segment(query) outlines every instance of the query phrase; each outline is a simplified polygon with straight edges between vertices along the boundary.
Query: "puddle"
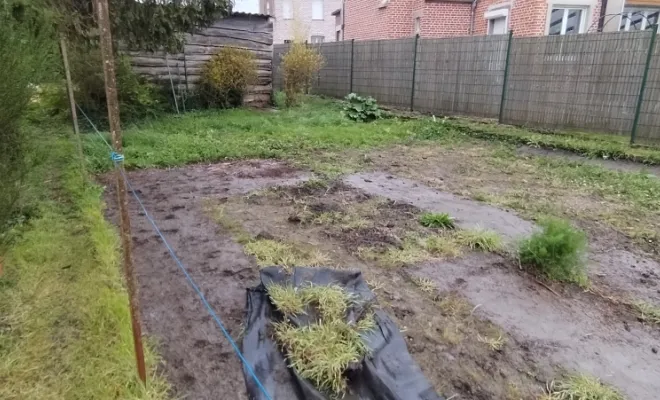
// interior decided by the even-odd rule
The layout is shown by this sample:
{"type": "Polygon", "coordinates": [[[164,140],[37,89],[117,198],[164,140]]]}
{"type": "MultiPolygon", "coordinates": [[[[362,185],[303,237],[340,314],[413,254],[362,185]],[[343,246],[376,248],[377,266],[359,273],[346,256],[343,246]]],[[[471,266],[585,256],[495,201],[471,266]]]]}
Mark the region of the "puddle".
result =
{"type": "Polygon", "coordinates": [[[351,174],[344,179],[345,183],[371,194],[385,197],[395,201],[413,205],[426,211],[442,213],[447,213],[454,218],[457,225],[462,228],[473,228],[480,227],[490,229],[497,232],[509,241],[513,241],[529,235],[534,231],[534,224],[519,217],[513,212],[504,210],[476,201],[462,198],[449,193],[441,192],[411,180],[400,178],[381,172],[351,174]]]}

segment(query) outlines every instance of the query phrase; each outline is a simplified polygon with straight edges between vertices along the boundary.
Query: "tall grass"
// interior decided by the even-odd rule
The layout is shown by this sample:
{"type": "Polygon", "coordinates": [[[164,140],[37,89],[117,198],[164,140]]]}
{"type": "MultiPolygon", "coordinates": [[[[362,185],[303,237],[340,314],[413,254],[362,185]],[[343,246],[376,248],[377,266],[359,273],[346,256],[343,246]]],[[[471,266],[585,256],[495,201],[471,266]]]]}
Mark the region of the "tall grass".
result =
{"type": "Polygon", "coordinates": [[[11,230],[12,244],[4,254],[5,275],[0,279],[0,399],[166,399],[168,387],[164,380],[155,374],[156,357],[148,348],[147,357],[150,374],[147,388],[139,384],[136,374],[127,295],[123,287],[118,258],[118,242],[116,233],[104,219],[100,188],[82,180],[76,161],[69,156],[75,152],[67,140],[49,132],[40,139],[48,142],[48,151],[41,155],[45,160],[43,166],[31,174],[30,183],[43,185],[34,191],[39,193],[39,216],[11,230]]]}

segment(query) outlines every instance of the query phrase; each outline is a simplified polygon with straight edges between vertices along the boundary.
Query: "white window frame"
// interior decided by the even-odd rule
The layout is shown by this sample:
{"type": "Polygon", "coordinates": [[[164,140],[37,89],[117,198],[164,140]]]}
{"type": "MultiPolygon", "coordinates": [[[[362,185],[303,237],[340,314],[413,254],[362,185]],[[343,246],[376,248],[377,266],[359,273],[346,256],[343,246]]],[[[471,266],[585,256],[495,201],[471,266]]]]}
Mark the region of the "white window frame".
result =
{"type": "Polygon", "coordinates": [[[509,28],[509,6],[485,12],[484,17],[487,21],[487,35],[492,35],[492,29],[491,31],[492,24],[492,20],[498,19],[504,17],[505,19],[505,25],[506,27],[505,32],[508,32],[509,28]]]}
{"type": "Polygon", "coordinates": [[[293,19],[293,0],[282,0],[282,16],[284,20],[288,20],[293,19]]]}
{"type": "Polygon", "coordinates": [[[591,10],[590,6],[586,5],[574,5],[554,4],[549,7],[548,18],[546,24],[546,35],[549,35],[550,23],[551,14],[553,9],[563,9],[564,11],[562,18],[562,23],[559,35],[561,36],[566,34],[567,23],[569,10],[578,9],[582,11],[581,13],[579,29],[577,33],[579,34],[587,32],[589,26],[590,14],[591,10]]]}
{"type": "Polygon", "coordinates": [[[311,35],[310,38],[310,43],[313,44],[321,44],[325,42],[325,36],[323,35],[311,35]],[[317,41],[313,40],[317,37],[317,41]],[[320,41],[318,41],[318,38],[320,38],[320,41]]]}
{"type": "Polygon", "coordinates": [[[660,11],[660,8],[629,7],[631,8],[626,14],[625,9],[625,4],[624,9],[620,18],[619,25],[619,31],[622,31],[621,27],[621,23],[625,15],[626,18],[626,23],[623,31],[630,31],[631,18],[633,14],[638,13],[643,14],[642,25],[641,29],[642,31],[647,29],[648,19],[649,14],[652,14],[660,11]]]}
{"type": "Polygon", "coordinates": [[[312,2],[312,20],[324,20],[324,1],[322,0],[311,0],[312,2]],[[320,3],[320,18],[317,14],[315,17],[315,5],[317,8],[320,3]]]}

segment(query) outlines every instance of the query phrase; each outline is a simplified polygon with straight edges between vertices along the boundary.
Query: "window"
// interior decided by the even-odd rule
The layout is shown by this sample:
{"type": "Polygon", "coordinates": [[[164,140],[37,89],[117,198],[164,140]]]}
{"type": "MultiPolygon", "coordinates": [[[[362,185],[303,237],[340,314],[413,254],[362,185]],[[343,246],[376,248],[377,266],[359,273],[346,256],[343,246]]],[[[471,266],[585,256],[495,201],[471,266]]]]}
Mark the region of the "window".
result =
{"type": "Polygon", "coordinates": [[[341,41],[341,31],[339,30],[337,31],[336,32],[336,40],[337,42],[341,41]]]}
{"type": "Polygon", "coordinates": [[[619,31],[632,31],[650,29],[653,25],[658,23],[659,9],[645,9],[631,8],[625,7],[622,13],[619,31]]]}
{"type": "Polygon", "coordinates": [[[292,19],[293,17],[292,2],[292,0],[283,0],[282,4],[283,6],[283,18],[286,19],[292,19]]]}
{"type": "Polygon", "coordinates": [[[320,44],[324,42],[324,36],[318,35],[315,35],[311,36],[311,43],[314,44],[320,44]]]}
{"type": "Polygon", "coordinates": [[[494,9],[485,13],[484,16],[488,21],[488,26],[487,35],[499,35],[506,34],[508,30],[508,23],[509,7],[500,8],[494,9]]]}
{"type": "Polygon", "coordinates": [[[312,19],[315,20],[322,20],[324,19],[323,10],[323,0],[312,0],[312,19]]]}
{"type": "Polygon", "coordinates": [[[588,8],[552,8],[549,24],[548,35],[560,35],[581,33],[585,32],[587,23],[586,19],[588,8]]]}
{"type": "Polygon", "coordinates": [[[414,20],[414,34],[417,35],[421,33],[421,19],[420,17],[416,17],[414,20]]]}
{"type": "Polygon", "coordinates": [[[284,42],[286,44],[291,44],[293,41],[289,39],[285,39],[284,42]]]}

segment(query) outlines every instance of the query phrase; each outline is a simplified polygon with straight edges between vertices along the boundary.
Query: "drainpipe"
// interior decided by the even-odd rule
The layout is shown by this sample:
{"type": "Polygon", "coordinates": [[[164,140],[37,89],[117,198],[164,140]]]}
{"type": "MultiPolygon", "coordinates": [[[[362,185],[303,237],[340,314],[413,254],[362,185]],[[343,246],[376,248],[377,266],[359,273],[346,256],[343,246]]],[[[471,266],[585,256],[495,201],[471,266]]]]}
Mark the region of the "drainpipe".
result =
{"type": "Polygon", "coordinates": [[[470,21],[469,35],[473,35],[474,31],[475,14],[477,3],[478,0],[473,0],[471,4],[471,8],[470,21]]]}
{"type": "Polygon", "coordinates": [[[602,0],[599,18],[597,27],[597,31],[599,32],[603,32],[604,30],[604,26],[605,24],[604,19],[606,15],[608,0],[602,0]]]}
{"type": "Polygon", "coordinates": [[[345,0],[342,0],[341,15],[341,29],[342,41],[345,40],[345,0]]]}

